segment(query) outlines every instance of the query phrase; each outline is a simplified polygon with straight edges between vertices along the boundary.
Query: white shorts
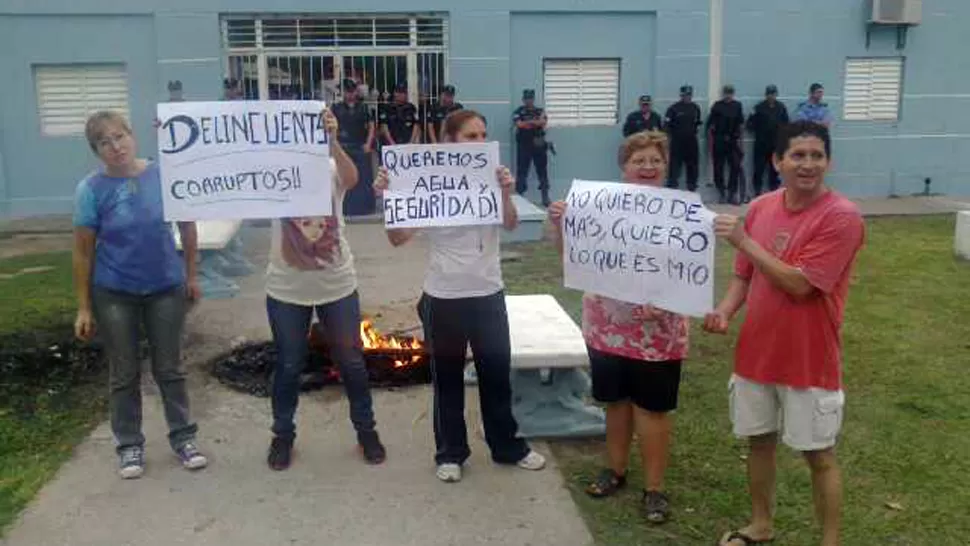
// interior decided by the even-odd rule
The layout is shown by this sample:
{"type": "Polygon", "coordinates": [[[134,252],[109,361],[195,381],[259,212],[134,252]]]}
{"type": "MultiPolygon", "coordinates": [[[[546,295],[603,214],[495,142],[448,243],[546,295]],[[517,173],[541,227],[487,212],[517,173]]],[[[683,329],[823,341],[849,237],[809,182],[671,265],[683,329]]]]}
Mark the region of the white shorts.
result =
{"type": "Polygon", "coordinates": [[[844,391],[831,391],[817,388],[797,389],[785,386],[755,383],[737,375],[732,375],[729,385],[730,415],[735,436],[746,438],[781,432],[783,442],[794,450],[805,452],[824,450],[835,446],[843,422],[844,391]]]}

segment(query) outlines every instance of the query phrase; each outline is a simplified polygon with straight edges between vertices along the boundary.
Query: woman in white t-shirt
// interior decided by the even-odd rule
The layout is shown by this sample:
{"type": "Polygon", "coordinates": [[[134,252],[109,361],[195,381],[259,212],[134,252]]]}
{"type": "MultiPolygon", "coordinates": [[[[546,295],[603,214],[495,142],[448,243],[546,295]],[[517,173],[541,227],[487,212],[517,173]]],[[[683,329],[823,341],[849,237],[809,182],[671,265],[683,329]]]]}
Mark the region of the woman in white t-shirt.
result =
{"type": "MultiPolygon", "coordinates": [[[[517,437],[517,424],[512,413],[510,377],[511,352],[508,320],[505,302],[499,250],[501,227],[496,225],[429,229],[425,232],[430,241],[430,258],[420,308],[432,354],[437,477],[447,483],[461,480],[462,465],[470,455],[464,412],[464,370],[468,345],[471,346],[477,372],[484,429],[493,460],[500,464],[514,464],[528,470],[541,470],[545,465],[545,457],[531,450],[523,438],[517,437]]],[[[458,143],[487,141],[485,117],[475,111],[463,110],[450,114],[443,124],[444,141],[458,143]]],[[[508,169],[500,166],[497,176],[502,189],[504,218],[502,228],[513,231],[518,226],[518,216],[510,194],[515,183],[508,169]]],[[[414,235],[416,230],[392,229],[387,232],[393,246],[405,245],[414,235]]],[[[379,194],[388,187],[388,173],[382,168],[374,187],[379,194]]]]}
{"type": "Polygon", "coordinates": [[[268,464],[274,471],[289,468],[296,431],[294,420],[300,389],[300,375],[305,366],[308,350],[308,334],[312,317],[316,313],[332,357],[337,362],[350,407],[350,418],[355,429],[362,454],[369,464],[381,464],[387,455],[376,431],[368,374],[363,356],[359,331],[361,317],[354,261],[346,238],[342,204],[345,196],[358,182],[358,172],[353,162],[338,141],[339,125],[336,117],[327,108],[323,114],[330,145],[333,192],[333,216],[323,217],[284,218],[273,221],[271,245],[266,284],[268,316],[278,353],[272,386],[273,437],[268,456],[268,464]]]}

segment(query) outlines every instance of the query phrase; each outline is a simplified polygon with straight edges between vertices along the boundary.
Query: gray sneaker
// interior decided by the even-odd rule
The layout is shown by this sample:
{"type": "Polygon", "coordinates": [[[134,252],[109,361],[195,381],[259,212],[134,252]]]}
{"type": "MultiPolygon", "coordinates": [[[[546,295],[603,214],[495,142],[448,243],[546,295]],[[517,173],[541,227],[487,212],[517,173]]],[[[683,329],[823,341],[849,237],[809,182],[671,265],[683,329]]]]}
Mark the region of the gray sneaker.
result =
{"type": "Polygon", "coordinates": [[[125,448],[119,451],[119,475],[124,479],[136,479],[141,477],[144,473],[145,464],[144,459],[144,449],[139,446],[134,446],[125,448]]]}
{"type": "Polygon", "coordinates": [[[189,470],[197,470],[207,467],[207,459],[198,449],[194,443],[189,442],[176,449],[175,453],[181,462],[183,467],[189,470]]]}

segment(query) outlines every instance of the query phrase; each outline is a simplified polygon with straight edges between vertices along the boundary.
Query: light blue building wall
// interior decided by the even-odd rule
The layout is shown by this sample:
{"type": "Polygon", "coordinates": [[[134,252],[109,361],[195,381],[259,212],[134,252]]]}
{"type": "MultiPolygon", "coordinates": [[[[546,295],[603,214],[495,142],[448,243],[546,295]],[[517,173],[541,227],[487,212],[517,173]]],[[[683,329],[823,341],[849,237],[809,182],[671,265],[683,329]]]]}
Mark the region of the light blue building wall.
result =
{"type": "Polygon", "coordinates": [[[723,74],[724,81],[735,84],[749,112],[768,83],[778,84],[783,99],[791,109],[804,99],[810,84],[817,81],[826,85],[826,99],[836,117],[833,131],[835,164],[830,183],[850,195],[865,196],[907,195],[923,191],[925,178],[931,178],[931,191],[955,195],[970,196],[970,58],[963,53],[970,44],[970,2],[963,0],[939,0],[923,1],[923,23],[909,30],[904,49],[898,51],[896,27],[878,28],[872,32],[870,47],[866,48],[866,2],[845,0],[724,0],[723,74]],[[899,122],[863,122],[842,120],[845,60],[850,57],[889,57],[904,56],[902,99],[899,122]]]}
{"type": "MultiPolygon", "coordinates": [[[[895,29],[877,29],[867,50],[865,0],[549,0],[472,2],[467,0],[357,0],[351,3],[328,0],[44,0],[0,0],[0,73],[6,77],[0,104],[0,216],[68,212],[76,180],[97,165],[82,137],[49,137],[41,135],[34,75],[37,64],[123,63],[127,66],[131,115],[144,155],[152,155],[155,144],[151,123],[156,103],[167,99],[166,82],[181,79],[187,100],[218,99],[227,64],[219,23],[226,16],[273,14],[442,14],[448,21],[447,60],[449,80],[459,88],[459,100],[487,115],[491,135],[502,142],[504,160],[512,164],[510,112],[518,105],[522,88],[536,88],[543,103],[542,74],[543,58],[620,58],[620,122],[644,91],[653,94],[661,111],[674,101],[680,84],[694,84],[696,100],[705,108],[721,83],[733,83],[749,111],[768,82],[781,86],[783,99],[793,110],[813,81],[825,83],[836,116],[833,185],[854,196],[882,196],[922,191],[924,178],[932,178],[932,191],[970,196],[970,59],[963,55],[970,18],[970,1],[936,0],[925,2],[923,24],[910,31],[905,49],[897,52],[895,29]],[[905,56],[902,109],[899,122],[850,122],[842,120],[841,97],[847,57],[905,56]]],[[[621,139],[618,126],[560,127],[549,132],[559,151],[552,163],[554,194],[564,194],[572,177],[615,178],[615,150],[621,139]]]]}

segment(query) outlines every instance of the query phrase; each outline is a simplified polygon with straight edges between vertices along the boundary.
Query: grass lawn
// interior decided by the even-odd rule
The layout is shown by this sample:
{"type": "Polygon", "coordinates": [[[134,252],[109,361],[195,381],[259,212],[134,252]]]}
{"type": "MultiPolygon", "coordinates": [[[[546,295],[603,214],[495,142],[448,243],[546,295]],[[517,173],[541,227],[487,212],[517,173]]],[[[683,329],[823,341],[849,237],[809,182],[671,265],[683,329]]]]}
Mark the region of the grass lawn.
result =
{"type": "MultiPolygon", "coordinates": [[[[844,350],[847,414],[839,454],[843,467],[845,487],[843,544],[850,546],[954,546],[970,544],[970,475],[967,471],[970,447],[970,264],[958,262],[953,254],[954,217],[877,218],[868,222],[868,245],[857,264],[846,317],[844,350]]],[[[563,468],[564,476],[599,545],[712,545],[723,532],[747,524],[749,514],[744,461],[745,445],[731,437],[727,411],[726,385],[732,368],[732,349],[736,334],[727,337],[707,335],[694,323],[690,359],[686,365],[667,480],[675,510],[673,521],[657,529],[644,523],[637,509],[642,480],[636,455],[631,462],[631,486],[612,500],[589,500],[582,491],[586,480],[603,466],[603,444],[598,441],[557,442],[552,447],[563,468]]],[[[800,456],[780,448],[777,493],[776,544],[787,546],[818,545],[817,529],[812,517],[809,474],[800,456]]],[[[579,294],[562,288],[559,260],[550,245],[518,245],[525,258],[503,266],[511,293],[552,293],[578,321],[580,313],[579,294]]],[[[718,292],[723,292],[730,273],[732,251],[718,248],[718,292]]]]}
{"type": "MultiPolygon", "coordinates": [[[[78,384],[61,384],[68,376],[59,374],[46,385],[23,385],[9,363],[0,361],[0,534],[68,458],[74,447],[104,415],[104,383],[92,379],[78,384]]],[[[56,253],[17,258],[0,261],[0,275],[14,274],[26,268],[53,267],[48,271],[16,276],[11,279],[0,277],[0,345],[11,344],[12,336],[33,336],[41,340],[62,341],[70,339],[75,309],[75,302],[71,285],[70,253],[56,253]]]]}

